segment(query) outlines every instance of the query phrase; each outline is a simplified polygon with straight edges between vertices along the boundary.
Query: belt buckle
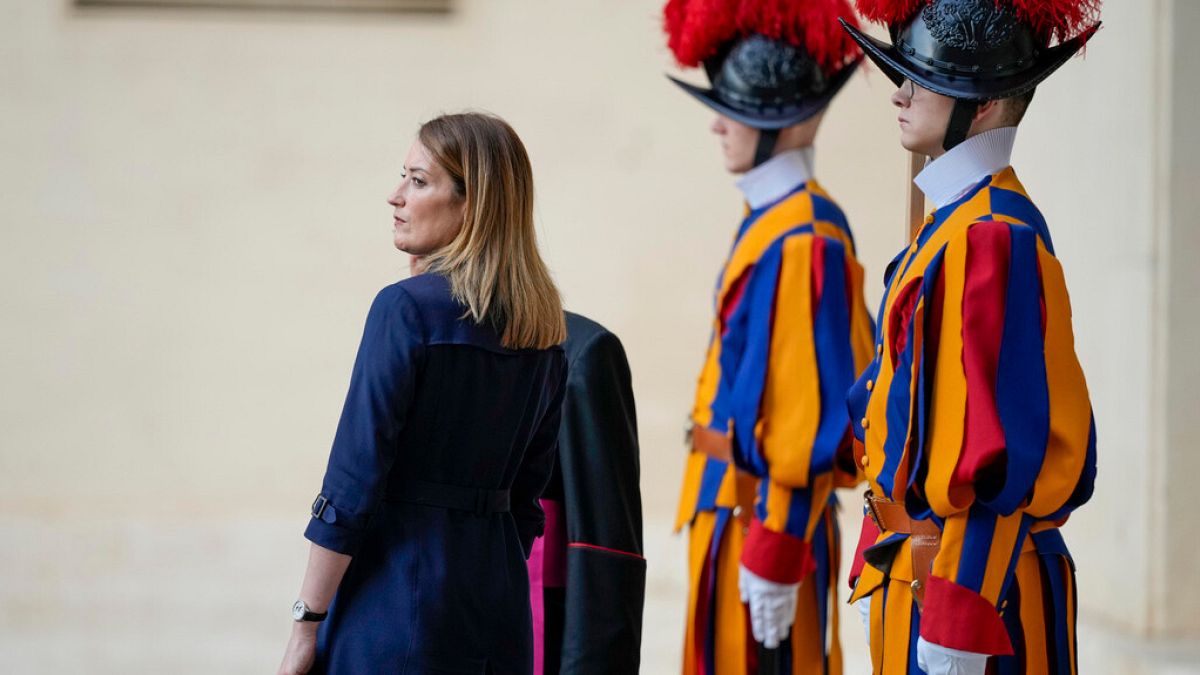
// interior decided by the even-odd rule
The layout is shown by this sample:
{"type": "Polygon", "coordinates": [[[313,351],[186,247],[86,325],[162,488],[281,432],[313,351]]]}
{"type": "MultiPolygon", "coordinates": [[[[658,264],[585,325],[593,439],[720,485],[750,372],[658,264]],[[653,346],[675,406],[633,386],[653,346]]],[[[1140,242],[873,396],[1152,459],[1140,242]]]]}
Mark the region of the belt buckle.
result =
{"type": "Polygon", "coordinates": [[[873,502],[874,497],[873,490],[868,489],[864,494],[864,500],[867,510],[868,515],[878,528],[882,531],[886,530],[882,522],[882,519],[877,511],[873,502]]]}
{"type": "Polygon", "coordinates": [[[319,494],[316,499],[315,499],[311,508],[311,515],[316,519],[321,520],[324,513],[329,504],[329,499],[322,494],[319,494]]]}

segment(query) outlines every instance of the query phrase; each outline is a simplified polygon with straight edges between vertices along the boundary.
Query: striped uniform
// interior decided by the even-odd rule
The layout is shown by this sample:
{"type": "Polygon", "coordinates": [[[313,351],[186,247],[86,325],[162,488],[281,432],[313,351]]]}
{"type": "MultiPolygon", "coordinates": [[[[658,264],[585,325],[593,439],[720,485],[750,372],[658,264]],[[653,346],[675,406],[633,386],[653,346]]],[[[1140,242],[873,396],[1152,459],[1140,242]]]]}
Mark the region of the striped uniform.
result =
{"type": "Polygon", "coordinates": [[[931,518],[942,529],[942,540],[925,591],[923,611],[917,612],[909,586],[915,575],[907,535],[880,531],[865,517],[860,553],[850,577],[860,573],[852,600],[871,595],[871,655],[876,675],[916,674],[917,635],[945,647],[995,655],[990,672],[1071,675],[1076,672],[1074,566],[1058,529],[1070,512],[1090,498],[1095,474],[1095,431],[1085,380],[1074,350],[1070,308],[1063,275],[1044,220],[1009,167],[983,180],[958,200],[930,214],[915,241],[890,266],[878,322],[876,356],[848,397],[856,435],[863,444],[860,460],[874,493],[905,504],[912,518],[931,518]]]}
{"type": "Polygon", "coordinates": [[[803,580],[792,637],[795,672],[840,673],[841,657],[837,634],[836,583],[838,564],[838,535],[833,514],[835,485],[854,485],[859,479],[850,448],[849,418],[844,407],[844,393],[871,357],[872,324],[862,297],[863,270],[856,259],[853,240],[843,213],[814,180],[806,181],[773,203],[747,213],[717,285],[712,337],[698,386],[691,422],[732,437],[737,471],[726,462],[695,451],[689,456],[676,528],[690,523],[689,602],[683,673],[708,675],[754,673],[756,656],[747,613],[737,591],[738,561],[762,577],[787,584],[803,580]]]}

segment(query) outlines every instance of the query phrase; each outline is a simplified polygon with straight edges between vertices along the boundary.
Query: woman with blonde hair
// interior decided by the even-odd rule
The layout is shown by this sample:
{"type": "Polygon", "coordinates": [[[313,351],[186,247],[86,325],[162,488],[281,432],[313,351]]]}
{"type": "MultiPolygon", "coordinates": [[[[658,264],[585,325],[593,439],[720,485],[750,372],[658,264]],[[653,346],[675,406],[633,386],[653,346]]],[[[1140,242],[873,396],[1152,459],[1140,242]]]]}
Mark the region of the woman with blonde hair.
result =
{"type": "Polygon", "coordinates": [[[544,523],[538,500],[552,469],[566,370],[562,348],[565,330],[559,295],[537,250],[534,228],[532,170],[523,144],[508,124],[494,116],[471,113],[441,116],[423,124],[406,158],[402,180],[387,202],[393,206],[395,247],[411,255],[412,277],[381,290],[370,310],[324,480],[304,536],[313,543],[300,595],[293,608],[293,630],[279,673],[528,673],[531,667],[531,626],[526,558],[544,523]]]}

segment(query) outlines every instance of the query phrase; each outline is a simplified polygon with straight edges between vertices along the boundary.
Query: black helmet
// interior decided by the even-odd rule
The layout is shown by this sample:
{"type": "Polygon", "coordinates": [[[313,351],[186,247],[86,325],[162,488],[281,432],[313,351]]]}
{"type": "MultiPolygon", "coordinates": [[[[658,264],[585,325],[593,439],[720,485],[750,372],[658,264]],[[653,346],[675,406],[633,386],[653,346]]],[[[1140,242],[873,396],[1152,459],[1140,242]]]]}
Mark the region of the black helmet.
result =
{"type": "Polygon", "coordinates": [[[1035,9],[1018,10],[1012,0],[930,0],[913,13],[910,2],[900,3],[889,0],[858,0],[859,9],[869,18],[888,22],[892,45],[868,36],[843,20],[843,27],[878,67],[897,85],[907,79],[922,87],[957,100],[944,146],[948,149],[964,139],[977,105],[983,101],[1014,97],[1031,91],[1082,48],[1098,29],[1100,22],[1086,23],[1096,2],[1089,0],[1062,0],[1025,6],[1035,9]],[[1055,36],[1060,40],[1052,47],[1051,42],[1055,36]],[[1065,37],[1078,27],[1076,34],[1065,37]]]}
{"type": "Polygon", "coordinates": [[[760,34],[753,34],[737,41],[721,55],[704,61],[713,87],[707,89],[670,77],[672,81],[701,102],[721,114],[755,128],[767,130],[778,130],[806,121],[824,109],[850,78],[861,59],[857,58],[828,76],[804,48],[760,34]]]}
{"type": "Polygon", "coordinates": [[[893,45],[866,35],[853,26],[844,25],[851,36],[892,81],[898,84],[906,78],[927,89],[953,98],[978,101],[1013,97],[1033,89],[1075,54],[1095,33],[1098,23],[1065,42],[1049,47],[1046,38],[1037,36],[1031,25],[1020,20],[1011,4],[992,0],[933,0],[919,11],[905,24],[889,25],[893,45]]]}
{"type": "Polygon", "coordinates": [[[680,65],[692,67],[703,64],[712,87],[708,89],[671,78],[673,82],[707,106],[725,116],[760,130],[755,160],[756,166],[770,156],[779,130],[804,122],[821,112],[848,81],[862,59],[857,46],[840,28],[837,19],[855,20],[848,0],[669,0],[663,10],[669,46],[680,65]]]}

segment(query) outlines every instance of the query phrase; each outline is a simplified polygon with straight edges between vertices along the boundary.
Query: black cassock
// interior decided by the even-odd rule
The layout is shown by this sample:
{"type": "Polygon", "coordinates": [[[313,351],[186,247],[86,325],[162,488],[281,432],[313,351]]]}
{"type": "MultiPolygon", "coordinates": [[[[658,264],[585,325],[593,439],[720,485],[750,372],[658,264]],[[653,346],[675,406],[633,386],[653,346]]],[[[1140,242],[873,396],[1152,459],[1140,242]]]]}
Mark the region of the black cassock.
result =
{"type": "Polygon", "coordinates": [[[562,410],[557,462],[542,503],[547,515],[546,534],[536,542],[530,562],[531,592],[535,639],[535,675],[600,673],[607,674],[638,673],[646,566],[642,545],[642,524],[636,415],[628,363],[620,340],[598,323],[568,312],[566,316],[568,339],[564,345],[569,366],[568,384],[562,410]]]}

